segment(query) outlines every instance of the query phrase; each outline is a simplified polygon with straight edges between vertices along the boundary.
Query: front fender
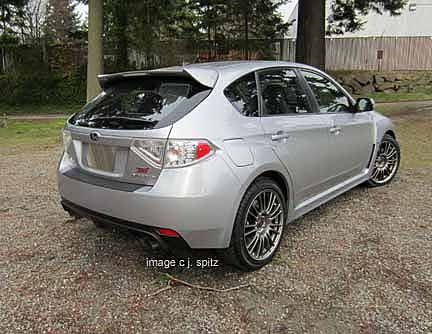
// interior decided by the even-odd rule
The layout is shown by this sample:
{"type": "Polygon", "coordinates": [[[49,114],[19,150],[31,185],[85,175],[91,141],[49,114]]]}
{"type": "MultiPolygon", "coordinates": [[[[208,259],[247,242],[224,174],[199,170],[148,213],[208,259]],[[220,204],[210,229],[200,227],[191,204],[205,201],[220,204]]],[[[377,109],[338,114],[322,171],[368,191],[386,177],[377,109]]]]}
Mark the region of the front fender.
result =
{"type": "Polygon", "coordinates": [[[373,112],[372,115],[373,116],[376,129],[376,134],[375,143],[377,147],[378,147],[382,140],[382,139],[386,133],[391,132],[395,135],[395,127],[392,121],[392,120],[387,117],[384,116],[377,112],[373,112]]]}

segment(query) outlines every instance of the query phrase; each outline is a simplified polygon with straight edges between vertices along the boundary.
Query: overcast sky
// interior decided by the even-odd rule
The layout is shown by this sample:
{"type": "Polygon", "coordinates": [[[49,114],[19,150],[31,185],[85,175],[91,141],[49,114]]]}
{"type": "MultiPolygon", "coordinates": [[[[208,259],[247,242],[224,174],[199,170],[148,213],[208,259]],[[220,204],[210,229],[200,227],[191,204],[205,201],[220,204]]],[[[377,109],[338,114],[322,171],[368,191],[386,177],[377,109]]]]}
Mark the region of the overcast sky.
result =
{"type": "Polygon", "coordinates": [[[83,22],[87,20],[88,5],[82,4],[83,3],[78,3],[76,7],[77,12],[79,13],[81,22],[83,22]]]}
{"type": "Polygon", "coordinates": [[[287,21],[289,18],[297,2],[297,0],[291,0],[286,4],[280,7],[280,10],[283,15],[284,20],[287,21]]]}
{"type": "MultiPolygon", "coordinates": [[[[280,10],[282,14],[285,21],[288,20],[289,17],[294,7],[297,2],[297,0],[291,0],[286,4],[282,6],[281,6],[280,10]]],[[[88,6],[81,3],[78,3],[76,8],[80,16],[82,22],[84,22],[87,18],[87,16],[88,6]]]]}

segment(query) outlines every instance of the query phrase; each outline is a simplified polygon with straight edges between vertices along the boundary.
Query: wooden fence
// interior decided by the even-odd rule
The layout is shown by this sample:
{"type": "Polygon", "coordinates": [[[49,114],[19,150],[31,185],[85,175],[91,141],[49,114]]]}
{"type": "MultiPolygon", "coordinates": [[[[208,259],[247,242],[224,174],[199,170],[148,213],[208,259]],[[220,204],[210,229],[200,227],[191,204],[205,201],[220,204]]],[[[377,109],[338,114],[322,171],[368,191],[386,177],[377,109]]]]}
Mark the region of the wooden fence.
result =
{"type": "MultiPolygon", "coordinates": [[[[326,38],[326,70],[362,70],[385,71],[410,70],[432,70],[432,37],[376,37],[354,38],[326,38]]],[[[129,50],[129,61],[134,68],[141,69],[165,66],[174,64],[189,63],[216,60],[230,60],[243,59],[244,55],[241,51],[228,47],[216,50],[210,58],[206,47],[196,48],[191,47],[190,41],[178,40],[160,48],[160,52],[149,55],[135,50],[129,50]]],[[[51,46],[43,52],[30,47],[22,46],[6,49],[0,48],[0,74],[4,72],[13,72],[18,65],[28,63],[30,59],[44,55],[44,62],[49,63],[52,68],[58,68],[67,72],[71,72],[85,65],[87,48],[82,44],[62,46],[51,46]]],[[[275,59],[295,61],[295,41],[290,39],[283,39],[274,43],[271,51],[275,59]]],[[[105,53],[105,59],[114,61],[115,55],[106,48],[105,53]]],[[[260,59],[261,55],[256,52],[250,52],[250,59],[260,59]]]]}
{"type": "MultiPolygon", "coordinates": [[[[408,70],[432,70],[432,37],[376,37],[354,38],[326,38],[326,70],[370,70],[385,71],[408,70]]],[[[281,43],[281,59],[293,61],[295,58],[295,41],[291,40],[283,40],[281,43]]]]}

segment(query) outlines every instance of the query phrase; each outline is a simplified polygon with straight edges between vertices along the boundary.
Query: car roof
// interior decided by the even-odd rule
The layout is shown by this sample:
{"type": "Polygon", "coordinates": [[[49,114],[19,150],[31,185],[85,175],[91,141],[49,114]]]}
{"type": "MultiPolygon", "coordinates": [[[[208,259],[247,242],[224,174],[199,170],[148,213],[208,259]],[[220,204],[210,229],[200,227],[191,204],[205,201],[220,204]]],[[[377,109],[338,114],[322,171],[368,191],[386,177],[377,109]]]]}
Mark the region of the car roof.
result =
{"type": "Polygon", "coordinates": [[[241,60],[239,61],[226,61],[212,62],[200,63],[186,64],[182,66],[176,66],[159,69],[162,70],[175,70],[179,71],[184,70],[188,70],[192,72],[196,70],[211,70],[217,72],[221,77],[230,76],[241,76],[250,72],[274,67],[285,67],[306,68],[313,69],[312,67],[307,65],[293,62],[283,61],[250,60],[250,61],[241,60]]]}
{"type": "Polygon", "coordinates": [[[200,63],[188,64],[184,66],[190,67],[207,68],[216,70],[220,72],[233,71],[244,72],[248,72],[269,67],[287,66],[292,67],[305,67],[308,65],[305,65],[293,62],[283,61],[276,61],[254,60],[247,61],[245,60],[241,60],[237,61],[228,61],[212,62],[200,63]]]}
{"type": "Polygon", "coordinates": [[[284,67],[304,68],[315,69],[307,65],[292,62],[282,61],[265,61],[253,60],[251,61],[226,61],[186,64],[179,66],[166,67],[152,70],[142,70],[103,75],[99,76],[99,80],[102,86],[103,86],[110,82],[129,77],[163,75],[179,75],[190,76],[205,86],[213,88],[219,78],[223,78],[224,80],[229,82],[248,73],[259,70],[268,68],[285,66],[284,67]]]}

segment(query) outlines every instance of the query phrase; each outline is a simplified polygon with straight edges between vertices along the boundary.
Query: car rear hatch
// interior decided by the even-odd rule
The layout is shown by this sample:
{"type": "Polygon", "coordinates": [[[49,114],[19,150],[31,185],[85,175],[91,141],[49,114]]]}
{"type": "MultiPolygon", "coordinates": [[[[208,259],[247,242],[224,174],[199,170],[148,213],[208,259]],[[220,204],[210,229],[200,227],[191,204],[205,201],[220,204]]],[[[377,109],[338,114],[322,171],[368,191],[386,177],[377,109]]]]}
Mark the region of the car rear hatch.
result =
{"type": "Polygon", "coordinates": [[[77,170],[95,177],[105,178],[116,181],[153,186],[161,173],[166,143],[173,124],[192,110],[211,93],[211,85],[215,83],[198,81],[190,73],[183,71],[160,71],[134,72],[101,77],[100,81],[104,91],[68,120],[64,133],[65,151],[77,170]]]}

